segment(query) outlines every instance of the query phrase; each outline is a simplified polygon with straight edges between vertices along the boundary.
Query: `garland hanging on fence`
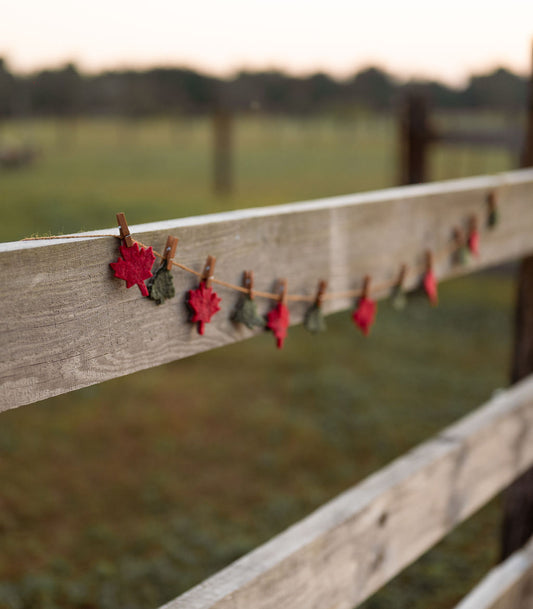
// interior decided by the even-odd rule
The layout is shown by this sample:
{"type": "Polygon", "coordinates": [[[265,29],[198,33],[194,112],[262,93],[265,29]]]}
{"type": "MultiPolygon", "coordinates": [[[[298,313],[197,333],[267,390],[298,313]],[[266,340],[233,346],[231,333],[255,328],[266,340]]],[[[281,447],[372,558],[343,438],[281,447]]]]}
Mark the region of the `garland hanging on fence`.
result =
{"type": "MultiPolygon", "coordinates": [[[[273,332],[278,348],[282,348],[287,334],[290,321],[290,314],[287,302],[306,302],[311,303],[304,316],[304,326],[312,333],[324,332],[326,328],[322,307],[324,301],[348,298],[358,299],[352,314],[353,322],[366,337],[369,333],[377,314],[377,302],[371,298],[372,292],[389,291],[392,304],[397,310],[406,306],[405,282],[409,269],[403,263],[396,281],[371,287],[371,276],[365,276],[362,289],[339,292],[327,292],[327,281],[320,279],[315,296],[288,294],[287,279],[279,279],[276,293],[253,290],[253,271],[244,271],[242,287],[214,278],[216,258],[209,256],[201,273],[174,260],[178,239],[172,236],[168,237],[163,254],[133,239],[123,213],[118,213],[117,219],[121,235],[79,235],[32,237],[23,240],[79,238],[89,238],[107,236],[121,239],[118,261],[109,263],[116,277],[125,281],[127,289],[137,285],[143,297],[149,297],[159,305],[176,296],[171,270],[173,266],[199,277],[199,286],[188,291],[187,304],[190,310],[190,322],[197,324],[198,334],[204,335],[205,326],[220,309],[221,299],[213,289],[212,283],[238,292],[242,295],[231,315],[232,322],[243,324],[249,328],[260,327],[273,332]],[[258,314],[255,297],[273,300],[275,304],[265,317],[258,314]],[[153,274],[152,270],[156,257],[161,260],[161,264],[153,274]]],[[[466,265],[471,256],[479,257],[481,239],[478,218],[472,215],[469,219],[467,233],[457,226],[453,232],[453,243],[440,252],[426,251],[424,269],[413,269],[421,278],[421,287],[432,305],[438,305],[438,285],[434,270],[434,258],[450,255],[455,265],[466,265]]],[[[499,219],[495,193],[491,192],[488,197],[487,229],[494,229],[499,219]]]]}

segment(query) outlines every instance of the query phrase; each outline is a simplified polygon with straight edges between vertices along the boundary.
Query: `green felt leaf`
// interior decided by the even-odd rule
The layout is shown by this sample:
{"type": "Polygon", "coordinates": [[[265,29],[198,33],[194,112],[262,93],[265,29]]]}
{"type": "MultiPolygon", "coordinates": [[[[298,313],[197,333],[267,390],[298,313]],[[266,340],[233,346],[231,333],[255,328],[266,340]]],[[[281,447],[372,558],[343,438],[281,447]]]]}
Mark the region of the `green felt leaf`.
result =
{"type": "Polygon", "coordinates": [[[307,311],[304,318],[304,327],[310,332],[314,334],[324,332],[327,328],[326,324],[321,308],[314,303],[307,311]]]}
{"type": "Polygon", "coordinates": [[[166,267],[166,262],[164,262],[155,273],[148,283],[149,297],[158,304],[163,304],[167,300],[175,296],[175,291],[172,274],[166,267]]]}
{"type": "Polygon", "coordinates": [[[489,228],[493,228],[496,227],[499,222],[499,215],[498,210],[494,209],[492,210],[491,210],[488,217],[488,221],[487,223],[489,228]]]}
{"type": "Polygon", "coordinates": [[[391,303],[394,309],[398,310],[402,310],[406,307],[407,303],[407,297],[405,292],[401,286],[396,286],[393,290],[391,296],[391,303]]]}
{"type": "Polygon", "coordinates": [[[265,327],[265,320],[258,312],[255,300],[251,299],[249,295],[244,295],[239,301],[232,315],[232,321],[246,325],[249,329],[253,329],[255,327],[265,327]]]}
{"type": "Polygon", "coordinates": [[[454,263],[465,266],[464,265],[468,264],[470,257],[470,253],[467,246],[463,245],[456,250],[454,254],[454,263]]]}

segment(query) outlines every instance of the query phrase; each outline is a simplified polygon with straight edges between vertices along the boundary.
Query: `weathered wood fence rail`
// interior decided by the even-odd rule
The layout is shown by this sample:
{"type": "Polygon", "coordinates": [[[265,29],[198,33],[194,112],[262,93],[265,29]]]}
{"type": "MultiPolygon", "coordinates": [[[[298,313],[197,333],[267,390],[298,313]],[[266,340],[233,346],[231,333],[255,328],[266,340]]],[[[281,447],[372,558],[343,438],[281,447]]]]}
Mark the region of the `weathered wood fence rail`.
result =
{"type": "MultiPolygon", "coordinates": [[[[502,217],[496,231],[483,231],[481,256],[466,267],[457,266],[450,256],[436,260],[436,272],[440,279],[491,266],[533,252],[533,169],[498,175],[399,188],[301,203],[218,214],[130,227],[136,239],[162,252],[169,232],[179,238],[177,260],[201,272],[208,253],[217,257],[216,277],[240,285],[244,269],[254,269],[256,289],[271,291],[277,278],[287,276],[289,292],[314,294],[318,280],[327,277],[331,293],[358,288],[368,273],[374,285],[393,282],[403,262],[412,270],[423,265],[426,250],[440,251],[452,243],[454,227],[465,225],[473,214],[483,227],[487,214],[487,196],[495,192],[502,217]]],[[[0,272],[5,288],[0,295],[1,367],[0,411],[8,409],[201,352],[251,336],[252,332],[236,326],[228,319],[238,296],[221,288],[223,311],[214,317],[205,336],[199,338],[184,306],[167,305],[157,308],[152,301],[139,298],[138,289],[127,290],[121,281],[113,279],[108,263],[117,258],[117,240],[109,237],[73,240],[16,242],[0,245],[0,272]]],[[[178,295],[197,285],[195,276],[176,270],[174,277],[178,295]]],[[[353,307],[353,300],[325,301],[326,313],[353,307]]],[[[291,304],[292,322],[301,322],[307,303],[291,304]]],[[[420,273],[410,272],[405,285],[410,289],[420,282],[420,273]]]]}
{"type": "Polygon", "coordinates": [[[533,378],[529,378],[487,404],[477,411],[344,493],[280,535],[181,597],[166,605],[165,609],[232,609],[248,607],[258,609],[352,608],[364,600],[417,558],[496,494],[533,463],[533,378]]]}
{"type": "MultiPolygon", "coordinates": [[[[472,414],[324,506],[296,525],[166,606],[171,609],[351,608],[365,599],[533,465],[533,380],[532,376],[510,388],[472,414]]],[[[244,269],[254,269],[257,289],[270,291],[278,277],[288,277],[289,292],[312,295],[320,278],[327,278],[332,293],[358,288],[368,273],[376,285],[393,282],[403,264],[408,265],[407,289],[419,284],[426,251],[448,251],[456,226],[465,226],[473,215],[482,225],[482,254],[463,267],[449,255],[438,257],[435,270],[440,280],[533,254],[533,169],[499,175],[414,186],[261,209],[241,211],[130,227],[136,239],[161,251],[169,233],[180,238],[176,259],[201,272],[207,253],[218,257],[216,277],[239,284],[244,269]],[[501,219],[496,230],[485,229],[489,197],[496,197],[501,219]]],[[[0,273],[4,287],[0,297],[1,365],[0,410],[6,410],[253,336],[253,332],[234,325],[228,318],[238,295],[220,288],[223,309],[201,338],[190,323],[183,302],[158,306],[113,278],[108,263],[117,258],[117,239],[102,237],[0,244],[0,273]]],[[[460,607],[528,607],[524,584],[532,577],[530,548],[497,568],[471,597],[486,603],[465,599],[460,607]],[[505,597],[526,599],[522,605],[504,603],[505,597]]],[[[196,277],[176,269],[174,276],[179,299],[197,282],[196,277]]],[[[325,301],[326,313],[353,306],[349,299],[325,301]]],[[[301,322],[306,307],[304,303],[290,303],[292,322],[301,322]]]]}

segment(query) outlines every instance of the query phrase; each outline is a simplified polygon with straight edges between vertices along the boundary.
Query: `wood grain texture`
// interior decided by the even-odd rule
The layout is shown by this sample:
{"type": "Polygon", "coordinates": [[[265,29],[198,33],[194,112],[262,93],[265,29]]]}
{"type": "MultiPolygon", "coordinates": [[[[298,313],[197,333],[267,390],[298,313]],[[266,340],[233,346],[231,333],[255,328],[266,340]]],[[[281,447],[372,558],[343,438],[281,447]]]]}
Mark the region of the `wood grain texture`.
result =
{"type": "MultiPolygon", "coordinates": [[[[364,276],[370,273],[374,285],[395,280],[402,262],[412,267],[422,262],[426,248],[439,250],[451,243],[453,227],[465,224],[471,213],[486,218],[486,196],[496,188],[502,221],[494,231],[482,233],[482,256],[467,267],[455,268],[449,258],[439,261],[435,272],[442,279],[522,256],[533,251],[533,169],[499,175],[421,185],[281,206],[240,211],[129,227],[136,239],[162,252],[168,233],[180,238],[177,260],[201,272],[208,253],[217,257],[216,277],[239,285],[244,269],[254,269],[255,289],[271,291],[278,277],[288,277],[289,293],[314,294],[319,279],[328,279],[330,292],[359,288],[364,276]]],[[[0,275],[4,289],[0,295],[0,334],[2,341],[0,368],[0,411],[39,400],[184,357],[252,336],[254,332],[233,324],[229,319],[238,297],[236,292],[216,287],[222,299],[222,311],[214,317],[201,338],[189,321],[184,301],[187,290],[196,286],[196,277],[173,267],[177,298],[161,306],[141,297],[137,286],[127,290],[123,281],[114,278],[109,263],[118,257],[118,240],[108,237],[90,239],[7,243],[0,245],[0,275]]],[[[300,323],[306,310],[306,303],[290,303],[292,323],[300,323]]],[[[325,302],[326,313],[353,307],[349,299],[325,302]]],[[[412,275],[406,281],[408,288],[417,285],[421,277],[412,275]]],[[[257,299],[262,314],[272,305],[269,301],[257,299]]]]}
{"type": "Polygon", "coordinates": [[[533,462],[533,376],[496,397],[480,409],[342,494],[281,534],[167,605],[162,609],[351,609],[373,593],[491,498],[533,462]]]}
{"type": "Polygon", "coordinates": [[[521,550],[516,552],[498,566],[491,570],[484,580],[454,608],[459,609],[533,609],[533,539],[521,550]]]}

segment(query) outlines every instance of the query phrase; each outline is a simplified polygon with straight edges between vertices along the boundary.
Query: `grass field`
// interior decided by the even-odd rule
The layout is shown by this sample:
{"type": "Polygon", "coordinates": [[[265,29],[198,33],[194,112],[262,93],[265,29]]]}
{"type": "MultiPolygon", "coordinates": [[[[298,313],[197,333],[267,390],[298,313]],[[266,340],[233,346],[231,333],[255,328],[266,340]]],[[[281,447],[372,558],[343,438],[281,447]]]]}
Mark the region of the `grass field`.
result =
{"type": "MultiPolygon", "coordinates": [[[[239,208],[288,202],[393,186],[397,181],[396,123],[391,119],[366,116],[364,121],[324,119],[246,118],[236,122],[234,132],[234,160],[235,194],[224,199],[216,198],[212,192],[211,122],[203,119],[175,122],[155,120],[132,123],[100,119],[66,124],[51,121],[5,125],[0,132],[0,142],[31,142],[42,148],[42,156],[31,170],[0,171],[0,202],[3,220],[0,226],[0,240],[13,240],[39,232],[61,233],[114,226],[115,211],[124,211],[132,224],[239,208]]],[[[512,161],[506,152],[495,149],[483,151],[458,148],[436,150],[431,159],[432,180],[501,171],[510,168],[512,161]]]]}
{"type": "MultiPolygon", "coordinates": [[[[486,400],[507,378],[513,281],[508,276],[482,275],[443,284],[438,309],[415,297],[401,315],[382,303],[373,335],[365,340],[353,329],[347,312],[331,317],[327,335],[313,338],[300,327],[292,328],[284,351],[275,351],[269,335],[2,414],[0,429],[0,609],[152,609],[190,587],[486,400]]],[[[237,121],[235,136],[236,195],[220,200],[211,195],[209,123],[202,119],[188,121],[147,121],[137,124],[99,120],[78,122],[73,131],[52,122],[4,126],[5,139],[33,138],[43,149],[43,156],[31,169],[0,173],[1,239],[12,240],[34,233],[56,233],[113,226],[115,211],[125,211],[131,223],[378,188],[395,184],[395,125],[391,120],[365,116],[365,121],[305,120],[250,118],[237,121]]],[[[448,609],[493,564],[497,553],[499,509],[495,501],[364,605],[365,609],[448,609]]],[[[500,151],[438,151],[431,158],[435,179],[509,169],[513,161],[500,151]]]]}

